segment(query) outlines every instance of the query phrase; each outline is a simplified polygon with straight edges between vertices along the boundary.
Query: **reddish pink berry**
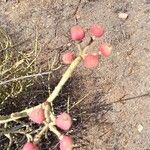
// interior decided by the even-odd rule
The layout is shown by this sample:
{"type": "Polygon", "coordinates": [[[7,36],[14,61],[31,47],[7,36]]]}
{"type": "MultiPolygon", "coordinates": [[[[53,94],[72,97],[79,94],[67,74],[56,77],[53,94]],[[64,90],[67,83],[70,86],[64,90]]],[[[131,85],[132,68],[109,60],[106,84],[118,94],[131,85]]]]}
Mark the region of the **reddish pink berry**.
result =
{"type": "Polygon", "coordinates": [[[73,141],[71,137],[67,136],[63,136],[63,137],[60,141],[60,150],[72,150],[73,148],[73,141]]]}
{"type": "Polygon", "coordinates": [[[71,36],[72,40],[76,41],[80,41],[85,37],[85,33],[83,29],[82,30],[82,26],[81,28],[78,24],[77,26],[73,26],[71,29],[71,36]]]}
{"type": "Polygon", "coordinates": [[[72,62],[75,58],[75,54],[72,52],[67,52],[63,54],[62,59],[63,63],[66,64],[71,64],[72,62]]]}
{"type": "Polygon", "coordinates": [[[99,63],[99,59],[97,54],[96,54],[90,53],[92,54],[87,54],[84,58],[84,65],[85,67],[90,69],[95,68],[97,67],[99,63]]]}
{"type": "Polygon", "coordinates": [[[37,108],[33,109],[30,113],[28,113],[29,118],[34,122],[39,124],[43,123],[43,122],[45,119],[44,110],[41,108],[37,108]]]}
{"type": "Polygon", "coordinates": [[[72,120],[69,114],[65,112],[63,112],[63,113],[57,116],[56,121],[56,126],[66,131],[69,130],[72,124],[72,120]]]}
{"type": "Polygon", "coordinates": [[[96,37],[100,37],[104,34],[104,30],[102,26],[95,24],[90,27],[90,32],[96,37]]]}
{"type": "Polygon", "coordinates": [[[102,44],[101,44],[99,48],[99,52],[104,56],[106,57],[110,56],[112,48],[105,43],[104,43],[102,44]]]}
{"type": "Polygon", "coordinates": [[[39,148],[34,144],[30,142],[27,142],[23,147],[23,149],[21,150],[39,150],[39,148]]]}

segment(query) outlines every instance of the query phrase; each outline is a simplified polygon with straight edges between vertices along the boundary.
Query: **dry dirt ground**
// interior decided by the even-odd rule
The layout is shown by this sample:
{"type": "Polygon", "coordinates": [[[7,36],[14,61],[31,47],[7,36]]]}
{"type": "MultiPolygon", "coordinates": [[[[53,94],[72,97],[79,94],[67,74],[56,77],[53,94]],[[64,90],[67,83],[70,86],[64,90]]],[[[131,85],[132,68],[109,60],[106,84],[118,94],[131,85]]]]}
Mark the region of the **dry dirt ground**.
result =
{"type": "MultiPolygon", "coordinates": [[[[101,63],[97,69],[92,71],[85,69],[81,65],[77,70],[72,81],[70,92],[74,93],[77,96],[84,96],[85,93],[92,92],[91,96],[88,97],[78,110],[77,113],[79,113],[87,111],[83,120],[87,120],[82,126],[81,132],[76,126],[74,129],[76,131],[74,136],[76,143],[76,150],[150,150],[150,96],[146,93],[150,93],[150,0],[20,0],[19,4],[16,0],[8,0],[6,3],[5,0],[0,0],[0,25],[6,29],[10,34],[14,41],[18,42],[32,36],[37,26],[39,32],[41,45],[44,50],[42,57],[43,61],[50,57],[52,52],[56,50],[59,53],[68,49],[73,49],[74,46],[67,47],[66,45],[72,41],[68,37],[69,28],[77,23],[86,28],[87,28],[94,23],[100,23],[104,26],[106,31],[105,35],[101,40],[112,44],[113,48],[113,52],[111,57],[107,59],[102,58],[101,63]],[[124,12],[129,15],[127,19],[123,20],[118,17],[118,12],[124,12]]],[[[98,42],[91,48],[92,49],[97,49],[98,42]]],[[[42,148],[49,150],[52,148],[42,148]]],[[[3,143],[1,140],[1,146],[3,143]]]]}

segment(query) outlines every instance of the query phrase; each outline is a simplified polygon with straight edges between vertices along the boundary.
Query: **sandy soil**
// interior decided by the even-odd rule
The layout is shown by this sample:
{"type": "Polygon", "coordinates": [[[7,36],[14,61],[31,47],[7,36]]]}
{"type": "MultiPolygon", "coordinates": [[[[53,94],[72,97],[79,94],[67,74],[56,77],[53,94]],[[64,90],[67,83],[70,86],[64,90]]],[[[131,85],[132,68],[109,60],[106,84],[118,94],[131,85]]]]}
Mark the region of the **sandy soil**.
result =
{"type": "MultiPolygon", "coordinates": [[[[8,2],[1,0],[0,3],[0,25],[6,29],[10,33],[15,42],[18,42],[33,36],[36,27],[37,27],[40,35],[40,41],[44,50],[42,58],[45,60],[49,57],[54,50],[59,52],[66,51],[66,45],[71,42],[68,33],[70,27],[77,23],[87,28],[94,23],[100,23],[104,26],[106,31],[105,36],[101,40],[112,44],[113,48],[113,52],[111,57],[107,59],[102,58],[101,63],[97,69],[97,70],[92,71],[85,69],[81,66],[78,69],[72,82],[74,94],[82,96],[89,91],[93,93],[81,106],[80,112],[87,111],[84,120],[91,116],[87,123],[83,124],[83,129],[80,133],[76,132],[74,136],[76,140],[77,150],[150,150],[150,101],[148,93],[150,90],[150,0],[42,0],[22,0],[18,3],[14,0],[8,0],[8,2]],[[124,12],[129,15],[127,19],[123,20],[118,17],[118,13],[124,12]],[[142,132],[138,129],[143,126],[142,132]],[[75,15],[78,19],[76,23],[75,15]]],[[[91,49],[97,49],[98,41],[91,49]]],[[[74,49],[73,44],[67,49],[74,49]]]]}

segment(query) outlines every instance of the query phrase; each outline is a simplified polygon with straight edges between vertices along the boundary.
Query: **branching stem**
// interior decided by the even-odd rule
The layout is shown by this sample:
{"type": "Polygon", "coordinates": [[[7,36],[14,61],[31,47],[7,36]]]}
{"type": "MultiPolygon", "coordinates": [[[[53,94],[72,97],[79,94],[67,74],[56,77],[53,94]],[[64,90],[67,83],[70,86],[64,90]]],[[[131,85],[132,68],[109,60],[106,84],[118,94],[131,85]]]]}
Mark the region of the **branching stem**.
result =
{"type": "MultiPolygon", "coordinates": [[[[55,88],[51,95],[48,97],[47,101],[51,103],[58,95],[65,84],[71,76],[74,71],[81,61],[82,59],[82,57],[80,56],[76,58],[68,68],[64,74],[63,75],[60,81],[56,87],[55,88]]],[[[26,117],[28,113],[32,111],[34,108],[38,108],[42,106],[44,109],[45,105],[45,102],[43,102],[43,103],[28,109],[26,109],[20,112],[12,113],[11,115],[1,116],[0,117],[0,124],[3,124],[8,122],[17,120],[18,119],[26,117]]]]}

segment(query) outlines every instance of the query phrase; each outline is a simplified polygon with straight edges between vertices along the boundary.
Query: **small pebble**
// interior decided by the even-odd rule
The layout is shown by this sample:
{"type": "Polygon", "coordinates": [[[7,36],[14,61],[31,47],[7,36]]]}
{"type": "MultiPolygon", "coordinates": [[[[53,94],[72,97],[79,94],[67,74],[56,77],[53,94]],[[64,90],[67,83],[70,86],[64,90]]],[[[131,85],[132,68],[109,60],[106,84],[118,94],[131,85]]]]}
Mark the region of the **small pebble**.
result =
{"type": "Polygon", "coordinates": [[[126,20],[128,18],[128,14],[126,13],[119,13],[118,16],[120,19],[126,20]]]}
{"type": "Polygon", "coordinates": [[[71,43],[68,43],[67,46],[70,47],[71,45],[71,43]]]}
{"type": "Polygon", "coordinates": [[[75,118],[73,118],[73,121],[77,121],[77,119],[75,118]]]}
{"type": "Polygon", "coordinates": [[[76,14],[76,18],[79,19],[82,17],[78,14],[76,14]]]}
{"type": "Polygon", "coordinates": [[[143,129],[143,127],[140,123],[137,128],[140,133],[143,129]]]}

